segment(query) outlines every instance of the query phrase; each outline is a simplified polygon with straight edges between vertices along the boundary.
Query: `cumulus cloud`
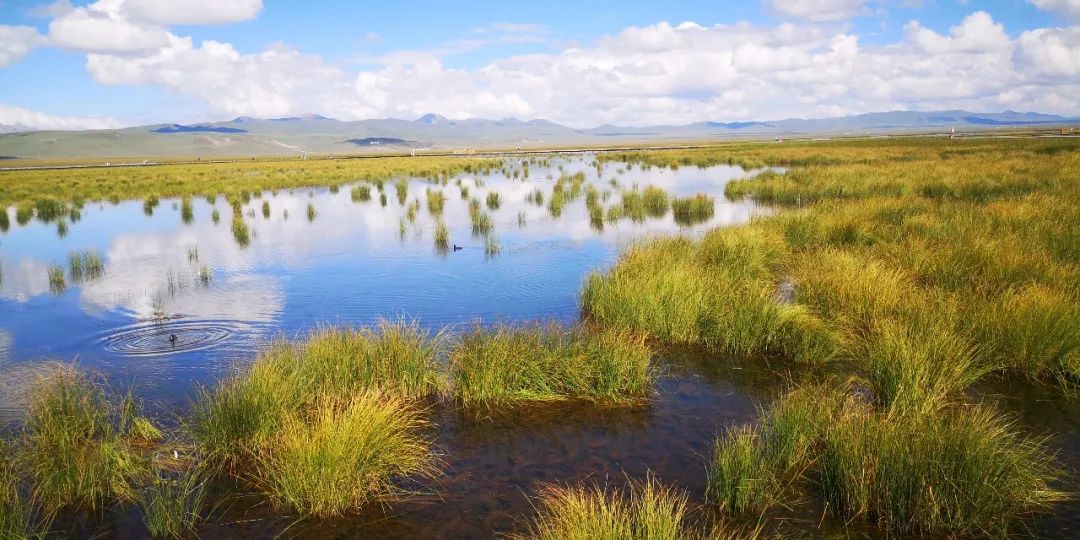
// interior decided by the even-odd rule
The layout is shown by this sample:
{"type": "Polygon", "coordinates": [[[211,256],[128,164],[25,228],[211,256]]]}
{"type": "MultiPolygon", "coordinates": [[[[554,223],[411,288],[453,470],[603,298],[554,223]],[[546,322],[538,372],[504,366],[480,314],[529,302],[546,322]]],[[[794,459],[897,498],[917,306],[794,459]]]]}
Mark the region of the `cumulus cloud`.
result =
{"type": "Polygon", "coordinates": [[[1042,10],[1052,12],[1069,20],[1076,22],[1080,22],[1080,0],[1027,0],[1033,5],[1042,10]]]}
{"type": "Polygon", "coordinates": [[[43,44],[45,40],[33,27],[23,26],[0,25],[0,68],[7,66],[20,60],[32,49],[43,44]]]}
{"type": "Polygon", "coordinates": [[[775,15],[785,18],[819,22],[844,20],[861,15],[865,15],[869,13],[864,0],[763,0],[763,4],[775,15]]]}
{"type": "Polygon", "coordinates": [[[72,8],[68,2],[53,3],[48,10],[56,15],[49,25],[49,38],[55,46],[92,53],[128,53],[157,50],[170,44],[166,27],[170,25],[197,24],[203,25],[236,22],[254,18],[262,8],[262,0],[100,0],[84,7],[72,8]]]}
{"type": "Polygon", "coordinates": [[[706,26],[690,22],[627,28],[588,47],[571,47],[556,53],[510,56],[468,70],[446,66],[441,55],[446,51],[401,51],[367,59],[373,66],[355,73],[281,44],[247,55],[222,42],[201,42],[169,34],[167,46],[146,54],[88,54],[87,69],[96,80],[109,84],[152,84],[202,99],[220,115],[283,116],[312,112],[343,119],[390,117],[411,118],[432,111],[454,118],[542,117],[580,127],[609,123],[629,125],[685,123],[711,119],[773,119],[794,116],[828,116],[897,109],[969,108],[982,110],[1016,106],[1068,114],[1080,114],[1080,103],[1070,97],[1079,93],[1076,28],[1032,30],[1013,40],[988,13],[976,11],[942,34],[911,21],[901,41],[883,46],[863,46],[857,36],[827,25],[794,22],[765,27],[746,23],[706,26]]]}
{"type": "Polygon", "coordinates": [[[98,117],[77,117],[55,116],[23,108],[0,104],[0,124],[23,129],[48,130],[106,129],[119,127],[120,123],[113,119],[98,117]]]}

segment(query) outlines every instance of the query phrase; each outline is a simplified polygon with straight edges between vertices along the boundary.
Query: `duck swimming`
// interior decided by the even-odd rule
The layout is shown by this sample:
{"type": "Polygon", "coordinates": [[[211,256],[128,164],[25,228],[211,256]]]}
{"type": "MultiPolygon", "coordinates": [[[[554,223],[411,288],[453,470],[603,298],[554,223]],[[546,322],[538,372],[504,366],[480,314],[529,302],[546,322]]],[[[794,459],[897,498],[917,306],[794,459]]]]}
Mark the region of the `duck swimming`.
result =
{"type": "Polygon", "coordinates": [[[463,247],[455,244],[453,246],[453,251],[458,251],[463,249],[463,247]]]}
{"type": "Polygon", "coordinates": [[[175,334],[171,334],[170,333],[169,340],[173,346],[175,346],[178,338],[177,337],[175,334]]]}

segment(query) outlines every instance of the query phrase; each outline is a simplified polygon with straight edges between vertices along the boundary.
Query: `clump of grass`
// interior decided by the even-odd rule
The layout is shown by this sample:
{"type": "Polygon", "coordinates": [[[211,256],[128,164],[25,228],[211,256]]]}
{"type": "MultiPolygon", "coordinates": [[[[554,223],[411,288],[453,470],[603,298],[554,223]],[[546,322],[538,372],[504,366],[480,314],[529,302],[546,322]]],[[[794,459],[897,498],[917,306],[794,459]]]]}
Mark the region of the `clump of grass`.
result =
{"type": "Polygon", "coordinates": [[[351,201],[360,203],[369,201],[371,198],[371,186],[366,184],[354,187],[351,191],[351,201]]]}
{"type": "Polygon", "coordinates": [[[181,215],[183,223],[188,224],[192,223],[194,219],[193,203],[190,196],[184,196],[181,201],[181,215]]]}
{"type": "Polygon", "coordinates": [[[199,520],[206,497],[207,486],[197,468],[190,468],[177,474],[166,471],[160,471],[155,475],[149,486],[140,492],[136,501],[143,515],[144,523],[153,538],[179,539],[192,535],[199,520]]]}
{"type": "Polygon", "coordinates": [[[500,197],[499,193],[495,191],[492,191],[487,194],[486,199],[486,204],[489,210],[495,210],[499,209],[500,205],[500,197]]]}
{"type": "Polygon", "coordinates": [[[396,180],[395,185],[396,195],[400,205],[405,205],[408,195],[408,181],[403,178],[396,180]]]}
{"type": "Polygon", "coordinates": [[[454,393],[458,400],[468,406],[492,407],[519,402],[582,399],[600,402],[619,403],[642,399],[650,392],[653,375],[651,364],[651,351],[643,339],[620,331],[591,332],[582,327],[566,328],[556,323],[513,328],[502,324],[489,328],[478,327],[462,336],[459,344],[451,350],[450,369],[454,393]]]}
{"type": "Polygon", "coordinates": [[[437,250],[443,253],[447,252],[449,248],[450,236],[449,229],[441,219],[435,224],[434,235],[434,242],[437,250]]]}
{"type": "Polygon", "coordinates": [[[380,204],[382,207],[386,207],[388,203],[387,195],[384,193],[380,193],[380,204]]]}
{"type": "Polygon", "coordinates": [[[216,208],[214,208],[211,213],[211,217],[212,221],[215,225],[219,223],[221,218],[219,210],[216,208]]]}
{"type": "Polygon", "coordinates": [[[551,215],[556,218],[560,217],[566,202],[566,196],[562,190],[557,186],[553,191],[548,203],[548,210],[551,215]]]}
{"type": "Polygon", "coordinates": [[[644,221],[646,216],[646,209],[643,198],[640,192],[635,190],[622,193],[622,205],[623,215],[630,218],[632,221],[639,222],[644,221]]]}
{"type": "Polygon", "coordinates": [[[0,538],[11,539],[30,539],[45,538],[51,522],[51,516],[41,516],[32,503],[22,495],[19,477],[14,461],[8,457],[11,451],[5,443],[0,440],[0,538]]]}
{"type": "Polygon", "coordinates": [[[269,219],[271,216],[271,209],[270,204],[268,200],[264,200],[261,207],[262,213],[265,219],[269,219]]]}
{"type": "Polygon", "coordinates": [[[250,245],[250,232],[248,226],[241,216],[237,215],[234,215],[231,228],[234,239],[241,248],[244,248],[250,245]]]}
{"type": "Polygon", "coordinates": [[[478,236],[481,235],[488,235],[493,229],[493,224],[490,215],[480,210],[470,213],[473,234],[478,236]]]}
{"type": "Polygon", "coordinates": [[[493,257],[499,254],[501,250],[500,244],[498,238],[493,235],[488,235],[485,239],[485,255],[488,257],[493,257]]]}
{"type": "Polygon", "coordinates": [[[205,265],[202,265],[199,270],[197,278],[203,286],[207,286],[211,283],[212,279],[212,273],[209,267],[205,265]]]}
{"type": "Polygon", "coordinates": [[[56,228],[58,237],[62,239],[66,237],[69,231],[69,228],[65,220],[62,219],[57,221],[56,228]]]}
{"type": "Polygon", "coordinates": [[[632,483],[629,489],[618,490],[592,485],[562,486],[553,485],[541,487],[537,514],[527,534],[511,538],[543,540],[583,539],[672,540],[686,538],[707,537],[699,531],[693,530],[688,522],[688,501],[685,493],[663,486],[651,477],[644,482],[632,483]]]}
{"type": "Polygon", "coordinates": [[[58,219],[66,213],[66,205],[63,203],[51,197],[38,198],[34,203],[34,208],[37,219],[44,223],[48,223],[58,219]]]}
{"type": "Polygon", "coordinates": [[[8,212],[7,206],[0,205],[0,233],[5,233],[9,230],[10,226],[10,218],[8,212]]]}
{"type": "Polygon", "coordinates": [[[309,222],[313,222],[317,216],[317,212],[314,204],[309,202],[307,205],[306,214],[309,222]]]}
{"type": "Polygon", "coordinates": [[[442,190],[440,189],[433,190],[429,188],[426,193],[427,199],[427,205],[429,212],[432,216],[441,216],[445,205],[446,197],[442,190]]]}
{"type": "MultiPolygon", "coordinates": [[[[68,269],[69,275],[72,281],[78,283],[87,280],[99,278],[104,272],[104,264],[101,256],[98,252],[90,250],[84,250],[68,253],[68,269]]],[[[50,282],[52,277],[50,273],[50,282]]]]}
{"type": "Polygon", "coordinates": [[[672,213],[677,224],[681,226],[690,226],[707,221],[713,217],[715,210],[715,204],[713,198],[705,194],[699,193],[691,197],[681,198],[675,198],[671,200],[671,205],[672,213]]]}
{"type": "Polygon", "coordinates": [[[159,205],[160,201],[156,195],[151,195],[144,200],[143,204],[143,208],[144,214],[148,216],[152,216],[155,208],[159,205]]]}
{"type": "Polygon", "coordinates": [[[386,502],[401,498],[406,492],[398,485],[402,477],[429,478],[438,474],[430,443],[421,433],[427,423],[419,411],[398,397],[365,392],[345,399],[322,398],[300,414],[288,414],[263,451],[257,454],[257,480],[276,505],[293,508],[305,515],[321,518],[338,516],[376,502],[386,502]]]}
{"type": "Polygon", "coordinates": [[[54,294],[62,294],[67,288],[64,269],[58,265],[49,266],[48,272],[48,276],[50,291],[54,294]]]}
{"type": "Polygon", "coordinates": [[[34,480],[33,497],[49,511],[55,511],[67,506],[97,508],[114,500],[131,501],[135,494],[132,484],[146,475],[146,465],[128,446],[107,401],[104,391],[71,369],[59,369],[37,382],[30,394],[30,402],[24,430],[27,447],[25,458],[28,469],[34,480]]]}
{"type": "Polygon", "coordinates": [[[304,411],[322,396],[339,399],[370,391],[416,400],[434,395],[442,384],[437,369],[437,357],[445,339],[442,334],[429,335],[416,323],[382,321],[374,328],[328,328],[317,330],[300,343],[277,342],[261,353],[247,371],[236,374],[213,390],[201,390],[193,412],[191,431],[201,453],[212,462],[234,466],[251,457],[255,451],[261,448],[287,415],[304,411]]]}
{"type": "Polygon", "coordinates": [[[964,406],[925,416],[882,417],[867,407],[850,409],[826,430],[820,457],[820,489],[831,511],[848,519],[870,521],[898,533],[947,531],[953,533],[1004,533],[1017,520],[1043,509],[1058,496],[1047,483],[1058,475],[1043,440],[1025,437],[1016,432],[1012,423],[990,408],[979,406],[964,406]]]}
{"type": "Polygon", "coordinates": [[[669,197],[666,191],[660,188],[650,185],[645,187],[642,193],[642,200],[646,213],[652,217],[659,218],[665,215],[669,206],[669,197]]]}

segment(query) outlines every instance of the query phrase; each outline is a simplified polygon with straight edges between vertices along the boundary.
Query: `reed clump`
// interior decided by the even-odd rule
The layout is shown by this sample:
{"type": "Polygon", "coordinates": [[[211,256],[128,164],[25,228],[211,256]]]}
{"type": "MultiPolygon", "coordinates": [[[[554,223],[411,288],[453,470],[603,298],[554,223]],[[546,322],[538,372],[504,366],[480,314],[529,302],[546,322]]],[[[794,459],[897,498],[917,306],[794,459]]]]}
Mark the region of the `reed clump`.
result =
{"type": "Polygon", "coordinates": [[[139,492],[136,502],[143,516],[144,523],[152,537],[159,538],[177,539],[192,536],[201,517],[206,500],[208,485],[200,469],[195,466],[177,472],[162,470],[155,474],[149,485],[139,492]]]}
{"type": "Polygon", "coordinates": [[[23,458],[33,482],[33,499],[50,513],[66,507],[98,509],[115,501],[132,501],[135,497],[134,486],[147,476],[148,464],[132,447],[130,427],[135,419],[131,407],[120,408],[109,402],[104,390],[95,385],[83,375],[69,368],[58,369],[40,378],[30,392],[28,411],[23,432],[26,446],[23,458]]]}
{"type": "Polygon", "coordinates": [[[477,327],[461,336],[460,342],[450,350],[450,375],[454,396],[465,406],[487,408],[503,405],[528,402],[578,399],[604,403],[620,403],[647,398],[654,374],[651,359],[652,353],[644,339],[624,331],[591,332],[582,327],[567,328],[555,323],[516,327],[500,324],[487,328],[477,327]]]}
{"type": "Polygon", "coordinates": [[[721,538],[721,535],[708,535],[690,524],[688,498],[686,494],[676,489],[664,486],[651,477],[643,482],[634,482],[627,488],[620,489],[588,484],[563,486],[555,485],[541,486],[537,511],[527,534],[511,538],[543,540],[584,539],[672,540],[690,538],[721,538]]]}
{"type": "Polygon", "coordinates": [[[705,222],[713,217],[715,210],[715,202],[713,198],[703,193],[699,193],[693,196],[682,198],[675,198],[671,200],[671,209],[676,223],[682,226],[689,226],[705,222]]]}

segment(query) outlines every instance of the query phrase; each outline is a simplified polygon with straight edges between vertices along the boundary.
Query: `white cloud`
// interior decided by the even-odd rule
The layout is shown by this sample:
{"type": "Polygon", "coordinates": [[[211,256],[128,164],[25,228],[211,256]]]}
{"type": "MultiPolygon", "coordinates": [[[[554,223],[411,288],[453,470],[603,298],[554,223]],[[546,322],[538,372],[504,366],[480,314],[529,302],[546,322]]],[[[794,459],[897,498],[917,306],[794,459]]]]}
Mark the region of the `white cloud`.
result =
{"type": "Polygon", "coordinates": [[[1071,21],[1080,22],[1080,0],[1027,0],[1041,10],[1053,12],[1071,21]]]}
{"type": "Polygon", "coordinates": [[[865,15],[869,13],[864,0],[763,0],[763,4],[774,14],[780,17],[791,19],[798,19],[819,22],[845,20],[856,16],[865,15]]]}
{"type": "Polygon", "coordinates": [[[18,26],[0,25],[0,68],[7,66],[20,60],[32,49],[43,44],[44,38],[33,27],[25,26],[18,26]]]}
{"type": "Polygon", "coordinates": [[[120,123],[110,118],[94,117],[75,117],[55,116],[23,108],[0,104],[0,124],[22,128],[41,130],[105,129],[119,127],[120,123]]]}
{"type": "Polygon", "coordinates": [[[245,54],[224,43],[207,41],[198,46],[189,39],[170,35],[168,47],[138,55],[91,54],[86,65],[94,79],[107,84],[152,84],[203,99],[218,115],[280,116],[313,113],[344,119],[391,117],[412,118],[431,111],[451,117],[542,117],[574,126],[672,124],[714,119],[768,119],[850,114],[895,109],[969,108],[983,110],[1017,106],[1067,114],[1080,114],[1080,77],[1077,67],[1077,29],[1032,30],[1013,40],[990,15],[976,11],[942,35],[915,22],[908,23],[903,41],[884,46],[863,46],[856,35],[813,23],[785,23],[769,27],[740,23],[707,27],[692,22],[628,28],[589,47],[569,48],[557,53],[510,56],[470,69],[450,68],[440,58],[449,51],[401,51],[367,59],[374,67],[354,73],[281,44],[255,54],[245,54]]]}
{"type": "Polygon", "coordinates": [[[1017,59],[1034,73],[1050,77],[1080,77],[1080,25],[1067,28],[1041,29],[1024,32],[1018,39],[1017,59]]]}
{"type": "Polygon", "coordinates": [[[127,53],[157,50],[169,45],[167,26],[187,24],[220,24],[253,19],[262,9],[262,0],[100,0],[84,7],[73,8],[62,0],[47,9],[55,16],[49,26],[49,37],[55,46],[92,53],[127,53]]]}
{"type": "Polygon", "coordinates": [[[123,9],[132,19],[152,24],[167,25],[199,25],[231,23],[254,19],[262,9],[262,0],[125,0],[123,9]]]}

